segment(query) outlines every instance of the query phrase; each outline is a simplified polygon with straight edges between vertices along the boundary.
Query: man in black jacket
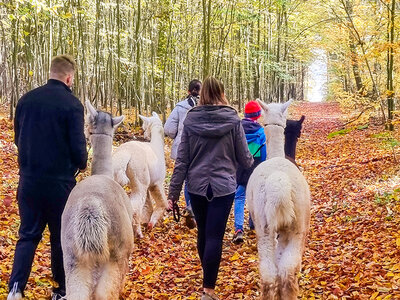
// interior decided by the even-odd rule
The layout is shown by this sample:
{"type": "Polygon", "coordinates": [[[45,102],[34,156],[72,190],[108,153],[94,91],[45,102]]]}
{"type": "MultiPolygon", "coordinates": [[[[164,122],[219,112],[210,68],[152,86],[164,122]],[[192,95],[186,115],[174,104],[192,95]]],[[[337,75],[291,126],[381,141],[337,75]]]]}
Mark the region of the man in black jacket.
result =
{"type": "Polygon", "coordinates": [[[53,300],[62,299],[65,294],[65,278],[60,238],[61,216],[68,197],[76,183],[74,175],[78,170],[86,169],[87,157],[86,142],[84,134],[84,110],[82,104],[72,93],[71,88],[74,79],[75,63],[73,59],[66,55],[53,57],[50,69],[50,78],[46,84],[27,93],[18,102],[14,121],[15,143],[18,148],[19,175],[20,175],[17,197],[21,222],[19,230],[19,239],[16,246],[12,272],[9,283],[10,292],[7,299],[21,299],[30,273],[35,252],[47,224],[49,228],[51,247],[51,266],[54,280],[59,285],[53,289],[53,300]]]}

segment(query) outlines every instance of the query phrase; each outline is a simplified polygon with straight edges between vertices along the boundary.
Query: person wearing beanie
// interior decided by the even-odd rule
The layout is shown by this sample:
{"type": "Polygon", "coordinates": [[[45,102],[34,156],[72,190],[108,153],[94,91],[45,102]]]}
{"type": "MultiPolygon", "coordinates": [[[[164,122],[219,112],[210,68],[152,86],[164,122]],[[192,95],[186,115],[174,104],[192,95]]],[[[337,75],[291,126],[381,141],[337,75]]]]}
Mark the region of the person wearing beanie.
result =
{"type": "MultiPolygon", "coordinates": [[[[244,114],[244,118],[241,122],[244,129],[249,149],[254,158],[254,164],[249,169],[245,169],[239,166],[237,170],[237,187],[234,200],[234,219],[235,233],[232,241],[236,244],[239,244],[243,242],[243,235],[244,213],[246,187],[250,176],[253,171],[259,164],[265,160],[267,155],[266,150],[266,139],[264,129],[257,121],[261,115],[261,106],[255,101],[250,101],[245,105],[244,114]]],[[[254,228],[250,217],[249,222],[250,229],[254,228]]]]}

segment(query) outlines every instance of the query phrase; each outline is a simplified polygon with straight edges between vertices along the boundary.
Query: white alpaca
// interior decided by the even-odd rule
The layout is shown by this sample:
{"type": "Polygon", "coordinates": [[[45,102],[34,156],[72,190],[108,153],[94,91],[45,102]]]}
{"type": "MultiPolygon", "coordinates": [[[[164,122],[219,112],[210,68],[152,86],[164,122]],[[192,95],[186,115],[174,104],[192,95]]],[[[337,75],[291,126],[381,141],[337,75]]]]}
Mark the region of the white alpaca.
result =
{"type": "Polygon", "coordinates": [[[301,263],[310,221],[310,194],[309,187],[303,175],[295,165],[285,158],[284,145],[284,132],[287,111],[290,101],[283,104],[273,103],[268,105],[259,101],[264,113],[265,129],[267,141],[267,151],[268,159],[257,167],[252,174],[248,182],[246,195],[250,213],[255,224],[258,246],[262,290],[261,299],[267,300],[288,300],[297,299],[298,291],[298,284],[297,275],[301,268],[301,263]]]}
{"type": "Polygon", "coordinates": [[[117,300],[123,288],[125,276],[128,270],[129,257],[133,249],[132,209],[129,198],[122,187],[112,179],[112,162],[111,158],[113,134],[115,129],[123,122],[123,116],[112,118],[110,114],[95,110],[87,100],[88,118],[89,122],[87,130],[93,150],[92,175],[76,185],[69,197],[64,211],[62,215],[61,238],[66,279],[66,300],[87,300],[91,299],[102,300],[117,300]]]}
{"type": "Polygon", "coordinates": [[[123,144],[114,151],[112,158],[114,179],[123,186],[129,184],[131,191],[131,201],[134,212],[134,228],[135,232],[139,237],[143,237],[140,225],[142,223],[147,223],[150,230],[162,216],[167,206],[167,201],[163,185],[166,173],[164,149],[164,131],[162,123],[158,115],[154,111],[151,117],[139,116],[143,121],[144,137],[151,140],[148,142],[131,141],[123,144]],[[152,197],[156,205],[153,209],[152,197]]]}

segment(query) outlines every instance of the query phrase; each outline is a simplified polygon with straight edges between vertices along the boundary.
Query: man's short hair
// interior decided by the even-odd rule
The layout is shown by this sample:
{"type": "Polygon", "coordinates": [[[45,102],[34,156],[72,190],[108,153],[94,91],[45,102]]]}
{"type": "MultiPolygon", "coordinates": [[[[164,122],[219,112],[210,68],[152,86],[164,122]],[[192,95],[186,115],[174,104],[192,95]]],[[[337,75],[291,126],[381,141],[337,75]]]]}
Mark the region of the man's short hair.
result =
{"type": "Polygon", "coordinates": [[[72,56],[68,55],[60,55],[56,56],[52,59],[50,69],[50,73],[64,76],[71,73],[74,73],[76,68],[76,64],[72,56]]]}

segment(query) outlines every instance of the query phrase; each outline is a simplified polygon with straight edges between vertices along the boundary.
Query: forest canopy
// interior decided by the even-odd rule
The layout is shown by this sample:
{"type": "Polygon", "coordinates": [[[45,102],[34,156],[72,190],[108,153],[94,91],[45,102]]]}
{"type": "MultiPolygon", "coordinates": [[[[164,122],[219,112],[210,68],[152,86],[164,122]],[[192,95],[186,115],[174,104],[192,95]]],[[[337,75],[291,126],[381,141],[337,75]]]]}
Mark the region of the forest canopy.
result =
{"type": "Polygon", "coordinates": [[[258,97],[266,101],[282,101],[292,98],[300,100],[307,99],[311,63],[323,52],[326,56],[328,82],[326,87],[328,99],[338,101],[359,112],[370,109],[379,111],[387,118],[393,110],[398,80],[394,75],[397,71],[400,59],[398,53],[399,19],[394,17],[400,6],[393,0],[332,0],[324,1],[308,0],[197,0],[191,1],[173,0],[123,0],[119,1],[81,0],[62,1],[58,0],[8,0],[0,3],[0,29],[2,38],[0,45],[0,100],[10,106],[11,118],[16,102],[23,93],[46,82],[51,58],[55,55],[66,53],[74,56],[78,64],[78,70],[75,77],[74,92],[82,101],[88,99],[109,110],[135,107],[137,112],[153,110],[164,114],[180,99],[185,96],[188,82],[194,78],[202,79],[207,75],[216,76],[224,82],[228,99],[241,110],[245,101],[258,97]]]}

